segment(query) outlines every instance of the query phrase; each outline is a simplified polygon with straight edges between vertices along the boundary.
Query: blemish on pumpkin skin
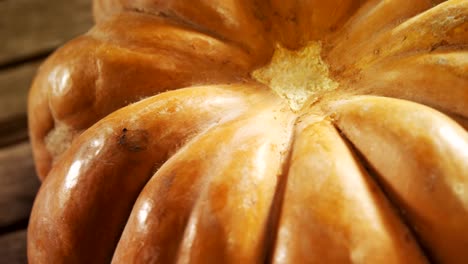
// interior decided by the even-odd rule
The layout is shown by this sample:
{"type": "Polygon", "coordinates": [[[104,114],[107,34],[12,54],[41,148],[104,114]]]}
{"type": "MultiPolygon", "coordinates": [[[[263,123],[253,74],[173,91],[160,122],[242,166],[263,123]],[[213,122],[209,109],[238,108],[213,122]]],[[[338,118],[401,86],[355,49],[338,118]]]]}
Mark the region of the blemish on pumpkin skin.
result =
{"type": "Polygon", "coordinates": [[[165,189],[169,190],[173,184],[174,181],[176,176],[174,175],[169,176],[171,177],[167,177],[163,179],[163,184],[165,188],[165,189]]]}
{"type": "Polygon", "coordinates": [[[133,152],[138,152],[146,150],[149,142],[149,139],[148,132],[144,130],[139,129],[135,130],[128,130],[127,128],[123,128],[121,133],[119,137],[118,138],[118,145],[123,147],[127,150],[133,152]]]}

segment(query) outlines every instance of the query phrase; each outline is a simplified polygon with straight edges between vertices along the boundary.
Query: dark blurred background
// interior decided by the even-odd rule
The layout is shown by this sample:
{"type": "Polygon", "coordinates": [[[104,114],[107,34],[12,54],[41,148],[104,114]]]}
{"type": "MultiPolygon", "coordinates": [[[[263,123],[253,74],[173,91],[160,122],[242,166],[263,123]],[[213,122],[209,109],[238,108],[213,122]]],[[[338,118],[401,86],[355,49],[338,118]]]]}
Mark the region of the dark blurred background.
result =
{"type": "Polygon", "coordinates": [[[0,0],[0,263],[10,264],[27,263],[26,254],[26,231],[29,215],[34,198],[40,184],[35,174],[30,145],[28,141],[27,126],[27,95],[31,81],[40,63],[58,47],[74,37],[87,31],[92,25],[91,0],[0,0]]]}

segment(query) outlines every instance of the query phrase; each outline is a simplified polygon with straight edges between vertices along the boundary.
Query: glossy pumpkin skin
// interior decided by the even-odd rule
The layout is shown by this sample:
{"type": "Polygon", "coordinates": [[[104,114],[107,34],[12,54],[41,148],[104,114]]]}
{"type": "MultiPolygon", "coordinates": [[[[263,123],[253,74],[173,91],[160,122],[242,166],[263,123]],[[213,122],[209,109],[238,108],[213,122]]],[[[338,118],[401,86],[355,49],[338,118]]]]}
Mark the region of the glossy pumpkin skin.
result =
{"type": "Polygon", "coordinates": [[[468,259],[468,123],[468,2],[464,0],[438,1],[420,0],[303,1],[249,0],[209,1],[103,0],[94,2],[97,25],[86,34],[72,41],[53,54],[41,68],[30,92],[29,112],[31,136],[38,173],[44,181],[33,208],[28,233],[28,258],[30,263],[217,263],[466,263],[468,259]],[[340,85],[332,91],[319,92],[299,110],[292,110],[287,101],[252,77],[253,71],[270,63],[277,44],[298,51],[312,41],[321,41],[321,55],[332,79],[340,85]]]}

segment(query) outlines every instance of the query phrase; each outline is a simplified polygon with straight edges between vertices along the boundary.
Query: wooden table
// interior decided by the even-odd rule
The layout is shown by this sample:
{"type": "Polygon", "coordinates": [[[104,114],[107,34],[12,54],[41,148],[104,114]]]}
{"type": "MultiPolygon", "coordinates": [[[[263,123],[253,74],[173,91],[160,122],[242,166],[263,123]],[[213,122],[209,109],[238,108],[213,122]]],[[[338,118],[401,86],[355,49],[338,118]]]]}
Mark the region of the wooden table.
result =
{"type": "Polygon", "coordinates": [[[40,63],[56,48],[75,36],[83,33],[92,26],[91,5],[91,0],[0,0],[0,264],[6,264],[27,263],[26,254],[26,230],[33,201],[40,184],[35,174],[30,145],[28,141],[26,104],[27,100],[27,93],[32,79],[40,63]]]}

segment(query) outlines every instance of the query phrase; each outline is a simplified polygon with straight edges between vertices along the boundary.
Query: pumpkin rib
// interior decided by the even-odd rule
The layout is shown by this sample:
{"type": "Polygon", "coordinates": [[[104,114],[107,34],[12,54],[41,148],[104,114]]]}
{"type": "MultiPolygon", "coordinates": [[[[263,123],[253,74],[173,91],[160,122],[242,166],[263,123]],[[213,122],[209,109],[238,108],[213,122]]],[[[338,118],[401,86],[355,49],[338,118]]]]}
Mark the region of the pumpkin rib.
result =
{"type": "Polygon", "coordinates": [[[346,135],[334,121],[333,125],[343,139],[346,143],[351,149],[356,158],[362,166],[368,176],[371,180],[377,187],[386,199],[396,215],[401,220],[403,224],[407,229],[411,237],[413,238],[419,249],[426,259],[428,263],[437,263],[435,259],[428,246],[424,242],[421,237],[417,232],[403,209],[399,204],[397,200],[391,195],[385,187],[383,182],[381,181],[381,177],[366,157],[357,147],[346,135]]]}
{"type": "Polygon", "coordinates": [[[194,29],[216,37],[216,38],[230,42],[240,47],[257,60],[265,63],[270,56],[273,50],[273,46],[269,42],[269,31],[261,18],[255,16],[254,12],[255,8],[246,8],[245,6],[252,7],[252,1],[236,0],[228,0],[214,3],[209,1],[199,0],[187,6],[184,0],[171,0],[164,3],[150,0],[138,2],[134,1],[122,1],[123,10],[131,10],[135,12],[147,14],[154,16],[164,16],[184,24],[194,29]],[[240,13],[237,9],[244,11],[240,13]],[[257,37],[262,34],[262,38],[257,37]]]}
{"type": "Polygon", "coordinates": [[[49,103],[47,93],[42,91],[46,88],[39,84],[37,76],[33,81],[32,86],[40,87],[42,88],[31,88],[28,97],[28,120],[29,134],[35,166],[36,173],[41,180],[43,180],[52,167],[52,157],[46,146],[45,139],[47,135],[54,127],[55,122],[49,107],[49,103]]]}
{"type": "Polygon", "coordinates": [[[252,60],[247,52],[233,44],[224,40],[189,27],[175,23],[171,20],[148,15],[135,14],[131,12],[123,12],[115,15],[105,22],[95,26],[95,27],[87,33],[94,38],[113,45],[135,52],[141,52],[149,55],[153,53],[157,53],[162,51],[173,52],[190,55],[202,55],[210,59],[212,63],[220,63],[216,60],[229,60],[229,63],[238,67],[247,69],[251,68],[252,60]],[[124,34],[123,30],[129,27],[134,28],[133,30],[124,34]]]}
{"type": "MultiPolygon", "coordinates": [[[[468,133],[468,117],[465,117],[461,115],[450,111],[445,109],[440,108],[437,106],[432,105],[428,103],[417,102],[416,100],[412,102],[416,102],[422,104],[431,108],[443,114],[448,118],[449,118],[455,122],[461,127],[464,128],[468,133]]],[[[392,97],[394,98],[407,100],[408,99],[404,98],[392,97]]]]}
{"type": "Polygon", "coordinates": [[[360,94],[372,94],[410,100],[430,106],[446,113],[450,113],[458,115],[462,117],[468,117],[468,110],[464,105],[468,100],[468,91],[466,88],[468,81],[468,53],[457,51],[440,51],[428,54],[418,54],[400,58],[389,58],[379,63],[370,66],[362,71],[357,80],[351,81],[349,85],[356,89],[361,90],[360,94]],[[431,75],[431,79],[427,79],[428,74],[431,75]]]}
{"type": "MultiPolygon", "coordinates": [[[[50,132],[62,122],[56,118],[62,115],[59,111],[55,110],[56,105],[62,105],[55,100],[53,95],[60,91],[67,90],[69,85],[74,84],[78,87],[69,91],[64,104],[65,108],[79,108],[84,109],[88,113],[92,113],[88,107],[93,104],[94,96],[94,92],[89,92],[89,88],[96,82],[97,77],[89,74],[89,72],[96,71],[96,65],[90,58],[94,55],[93,51],[88,52],[87,56],[78,58],[77,54],[79,50],[95,42],[81,38],[70,41],[75,44],[76,50],[67,49],[67,46],[62,47],[47,59],[44,64],[40,67],[36,76],[33,81],[31,89],[28,98],[28,126],[31,128],[30,133],[31,142],[33,146],[34,158],[37,165],[36,169],[40,178],[44,179],[47,172],[51,169],[53,160],[49,150],[61,147],[57,146],[48,149],[45,141],[50,132]],[[62,63],[56,63],[53,61],[59,61],[68,56],[72,59],[67,62],[74,62],[77,60],[81,63],[88,66],[86,68],[74,67],[62,67],[62,63]],[[75,78],[70,72],[74,72],[79,78],[75,78]],[[80,100],[69,100],[76,96],[80,100]]],[[[65,137],[60,135],[56,141],[59,143],[69,144],[61,139],[65,137]]],[[[84,127],[78,127],[79,131],[84,127]]]]}
{"type": "Polygon", "coordinates": [[[152,97],[122,109],[103,119],[81,135],[59,161],[62,166],[56,166],[44,182],[35,202],[30,223],[28,255],[38,263],[60,260],[88,262],[107,259],[106,250],[114,250],[113,243],[117,243],[119,230],[125,223],[134,201],[157,165],[163,163],[184,142],[198,131],[217,123],[227,121],[246,111],[249,106],[257,102],[262,92],[235,86],[222,88],[203,89],[203,87],[179,90],[152,97]],[[170,122],[177,117],[182,123],[170,122]],[[83,232],[91,227],[95,230],[92,232],[83,232]],[[47,241],[48,247],[38,241],[47,241]],[[186,129],[179,129],[182,124],[186,129]],[[197,113],[196,119],[191,115],[197,113]]]}
{"type": "Polygon", "coordinates": [[[273,263],[323,263],[382,263],[423,263],[427,262],[404,225],[402,225],[385,197],[357,163],[351,149],[347,147],[345,142],[329,120],[306,117],[295,129],[296,137],[285,197],[286,198],[278,230],[279,240],[275,247],[275,255],[273,263]]]}
{"type": "Polygon", "coordinates": [[[370,47],[366,55],[359,59],[358,65],[369,65],[389,56],[393,56],[411,51],[417,51],[424,52],[431,51],[438,47],[446,45],[455,45],[468,44],[465,36],[461,33],[466,30],[468,23],[463,17],[468,13],[468,8],[463,0],[451,0],[438,5],[412,17],[395,27],[375,42],[372,47],[378,47],[378,53],[373,52],[375,48],[370,47]],[[455,18],[450,20],[449,18],[455,18]]]}
{"type": "Polygon", "coordinates": [[[251,52],[247,46],[241,42],[232,40],[227,37],[220,34],[213,30],[211,30],[202,26],[189,21],[180,17],[173,13],[160,13],[156,14],[141,9],[133,8],[129,8],[128,11],[146,15],[154,16],[165,19],[173,23],[179,24],[198,32],[205,34],[216,39],[225,43],[228,43],[238,47],[243,50],[250,55],[251,52]]]}
{"type": "MultiPolygon", "coordinates": [[[[403,21],[385,30],[374,36],[375,31],[367,32],[366,39],[359,44],[353,43],[352,42],[354,36],[352,31],[349,36],[338,35],[337,40],[337,48],[333,48],[330,53],[326,58],[333,70],[338,72],[345,78],[349,78],[353,79],[356,69],[361,70],[394,56],[410,55],[416,53],[424,53],[439,49],[445,46],[450,46],[460,49],[467,44],[466,39],[463,35],[466,30],[467,22],[463,20],[463,15],[468,12],[466,5],[461,1],[448,1],[440,4],[432,8],[428,5],[419,12],[409,16],[405,16],[403,21]],[[457,17],[452,20],[447,20],[447,17],[457,17]],[[350,37],[351,41],[345,39],[350,37]],[[352,48],[350,51],[349,46],[350,44],[352,48]]],[[[405,1],[408,5],[411,2],[405,1]]]]}
{"type": "Polygon", "coordinates": [[[444,115],[428,107],[402,100],[371,96],[360,96],[330,104],[336,115],[336,124],[365,157],[377,172],[384,187],[406,213],[410,222],[438,262],[456,263],[468,257],[465,249],[468,244],[468,230],[466,224],[468,220],[468,197],[464,190],[468,189],[468,165],[466,161],[468,157],[468,135],[465,130],[444,115]],[[375,118],[381,121],[376,123],[375,118]]]}
{"type": "Polygon", "coordinates": [[[423,12],[431,7],[428,0],[423,0],[412,1],[400,0],[386,1],[380,0],[369,1],[364,5],[358,11],[344,26],[341,30],[326,39],[326,49],[329,50],[325,57],[332,69],[339,72],[343,71],[343,68],[348,68],[357,63],[355,59],[377,52],[374,43],[384,36],[390,31],[400,24],[414,16],[423,12]],[[383,13],[387,14],[384,16],[380,15],[383,13]]]}

